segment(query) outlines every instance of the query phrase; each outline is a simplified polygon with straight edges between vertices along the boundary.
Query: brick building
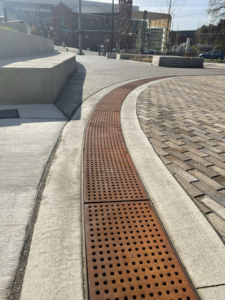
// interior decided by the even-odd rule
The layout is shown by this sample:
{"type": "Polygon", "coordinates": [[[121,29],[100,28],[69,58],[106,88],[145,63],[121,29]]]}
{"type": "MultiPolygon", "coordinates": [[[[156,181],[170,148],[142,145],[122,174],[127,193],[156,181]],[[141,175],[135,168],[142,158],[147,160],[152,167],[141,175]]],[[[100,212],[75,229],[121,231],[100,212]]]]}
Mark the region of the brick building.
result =
{"type": "MultiPolygon", "coordinates": [[[[114,14],[114,32],[113,47],[123,49],[130,49],[134,48],[139,50],[143,49],[152,48],[160,51],[163,47],[166,31],[167,20],[172,18],[168,14],[152,13],[145,11],[139,11],[133,10],[132,0],[119,0],[119,4],[114,14]]],[[[82,39],[82,44],[84,49],[90,48],[96,50],[97,50],[98,44],[103,45],[110,51],[111,37],[111,10],[104,12],[100,10],[96,10],[92,13],[85,13],[85,9],[82,8],[82,28],[83,32],[82,39]]],[[[77,7],[73,7],[60,2],[52,11],[52,19],[54,29],[51,33],[51,38],[53,38],[60,44],[64,41],[67,46],[78,47],[78,33],[76,32],[78,29],[78,11],[77,7]]]]}
{"type": "MultiPolygon", "coordinates": [[[[4,0],[8,19],[9,21],[22,20],[27,24],[32,27],[32,33],[54,39],[55,43],[60,43],[65,42],[67,46],[78,47],[78,0],[63,0],[63,3],[58,0],[4,0]]],[[[149,48],[161,50],[164,44],[166,27],[169,16],[168,14],[153,13],[140,11],[138,6],[133,5],[132,0],[119,0],[119,3],[114,5],[114,32],[113,47],[124,48],[131,48],[139,50],[149,48]]],[[[111,3],[88,1],[82,1],[82,30],[83,48],[97,48],[99,44],[105,46],[109,49],[111,34],[111,19],[112,7],[111,3]]]]}

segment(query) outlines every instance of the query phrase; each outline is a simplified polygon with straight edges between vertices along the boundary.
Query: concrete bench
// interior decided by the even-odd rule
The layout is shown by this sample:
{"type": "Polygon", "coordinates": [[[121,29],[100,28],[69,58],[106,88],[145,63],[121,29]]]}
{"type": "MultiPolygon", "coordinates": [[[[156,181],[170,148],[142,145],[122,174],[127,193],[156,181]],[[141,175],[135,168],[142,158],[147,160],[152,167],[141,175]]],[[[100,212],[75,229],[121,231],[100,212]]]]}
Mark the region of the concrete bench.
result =
{"type": "Polygon", "coordinates": [[[116,59],[117,54],[115,53],[108,53],[110,52],[106,53],[106,58],[111,59],[116,59]]]}
{"type": "Polygon", "coordinates": [[[75,55],[71,53],[54,52],[43,56],[32,56],[0,60],[0,105],[7,104],[28,104],[53,103],[62,89],[69,75],[76,70],[76,64],[75,55]]]}
{"type": "Polygon", "coordinates": [[[154,55],[140,54],[134,54],[124,53],[120,53],[122,54],[117,54],[117,58],[118,60],[123,59],[121,60],[129,59],[133,57],[148,58],[152,58],[153,56],[154,55]]]}
{"type": "Polygon", "coordinates": [[[152,61],[152,65],[155,66],[169,67],[186,68],[203,68],[204,59],[203,58],[199,58],[193,57],[195,58],[189,57],[181,57],[163,56],[154,56],[152,61]]]}

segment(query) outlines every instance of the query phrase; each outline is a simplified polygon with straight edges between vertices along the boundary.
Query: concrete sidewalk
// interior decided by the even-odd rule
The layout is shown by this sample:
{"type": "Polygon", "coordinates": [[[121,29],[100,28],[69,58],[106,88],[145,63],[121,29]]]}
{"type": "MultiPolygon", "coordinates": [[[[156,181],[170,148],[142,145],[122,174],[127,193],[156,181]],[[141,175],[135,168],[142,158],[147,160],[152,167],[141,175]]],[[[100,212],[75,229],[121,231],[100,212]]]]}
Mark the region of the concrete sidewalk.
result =
{"type": "Polygon", "coordinates": [[[29,105],[7,106],[0,106],[0,111],[11,109],[18,109],[19,118],[13,119],[0,119],[0,153],[1,159],[0,176],[1,180],[0,187],[1,192],[0,203],[1,208],[0,215],[0,299],[6,299],[10,294],[10,288],[14,279],[18,266],[21,252],[23,248],[28,228],[33,211],[40,182],[46,165],[61,132],[66,122],[64,115],[53,105],[50,104],[46,105],[29,105]]]}

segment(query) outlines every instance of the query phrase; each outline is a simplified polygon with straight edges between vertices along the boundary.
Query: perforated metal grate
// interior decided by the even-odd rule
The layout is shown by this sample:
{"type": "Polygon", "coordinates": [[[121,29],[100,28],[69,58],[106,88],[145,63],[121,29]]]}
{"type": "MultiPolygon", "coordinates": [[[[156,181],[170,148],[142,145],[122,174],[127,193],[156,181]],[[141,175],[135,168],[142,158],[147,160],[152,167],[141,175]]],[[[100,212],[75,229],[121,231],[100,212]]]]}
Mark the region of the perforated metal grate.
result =
{"type": "Polygon", "coordinates": [[[98,111],[94,111],[90,119],[88,126],[91,127],[120,127],[120,116],[119,112],[112,112],[98,111]]]}
{"type": "Polygon", "coordinates": [[[119,300],[144,299],[189,300],[197,299],[166,237],[158,220],[150,206],[148,201],[137,201],[133,202],[128,202],[93,204],[89,204],[85,205],[85,221],[87,253],[88,276],[89,280],[90,300],[119,300]]]}
{"type": "Polygon", "coordinates": [[[122,134],[120,129],[118,128],[102,128],[90,127],[86,129],[85,145],[85,149],[89,149],[87,150],[90,151],[90,149],[101,149],[118,150],[122,150],[126,151],[127,149],[125,143],[124,143],[122,134]]]}
{"type": "Polygon", "coordinates": [[[168,77],[160,77],[150,79],[140,80],[116,89],[104,97],[97,106],[91,117],[86,131],[84,153],[84,194],[85,224],[87,255],[88,279],[90,300],[130,300],[134,299],[191,300],[198,299],[179,263],[154,212],[150,206],[147,195],[141,183],[127,150],[120,127],[119,113],[123,100],[130,91],[138,86],[147,82],[168,77]]]}
{"type": "Polygon", "coordinates": [[[120,130],[112,128],[88,128],[87,130],[86,137],[88,140],[87,144],[90,146],[85,149],[84,156],[85,181],[86,185],[84,192],[84,200],[86,203],[90,202],[94,202],[140,200],[146,200],[148,198],[141,184],[129,155],[124,144],[122,134],[120,130]]]}
{"type": "Polygon", "coordinates": [[[113,93],[111,93],[105,96],[97,105],[95,110],[105,111],[116,112],[120,112],[121,106],[123,100],[131,90],[132,89],[126,88],[122,89],[120,88],[114,90],[113,93]]]}

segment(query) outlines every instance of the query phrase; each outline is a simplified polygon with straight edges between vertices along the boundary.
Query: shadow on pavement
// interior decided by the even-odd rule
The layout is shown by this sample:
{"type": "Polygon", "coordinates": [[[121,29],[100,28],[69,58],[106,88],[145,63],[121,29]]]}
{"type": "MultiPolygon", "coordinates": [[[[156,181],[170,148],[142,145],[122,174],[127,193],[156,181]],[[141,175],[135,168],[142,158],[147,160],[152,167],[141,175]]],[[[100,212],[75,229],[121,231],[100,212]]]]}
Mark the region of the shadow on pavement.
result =
{"type": "Polygon", "coordinates": [[[23,124],[34,123],[39,124],[37,123],[63,122],[67,121],[66,117],[63,114],[54,104],[23,104],[19,105],[0,105],[0,127],[6,127],[19,126],[23,124]]]}
{"type": "MultiPolygon", "coordinates": [[[[54,103],[69,119],[71,119],[76,111],[81,106],[83,97],[83,88],[86,75],[86,69],[81,63],[77,62],[77,68],[75,72],[69,77],[65,86],[57,99],[54,103]]],[[[77,118],[78,119],[80,119],[80,112],[77,118]]]]}

